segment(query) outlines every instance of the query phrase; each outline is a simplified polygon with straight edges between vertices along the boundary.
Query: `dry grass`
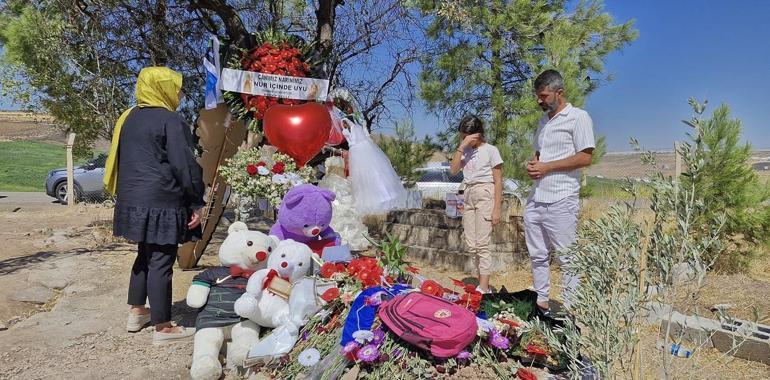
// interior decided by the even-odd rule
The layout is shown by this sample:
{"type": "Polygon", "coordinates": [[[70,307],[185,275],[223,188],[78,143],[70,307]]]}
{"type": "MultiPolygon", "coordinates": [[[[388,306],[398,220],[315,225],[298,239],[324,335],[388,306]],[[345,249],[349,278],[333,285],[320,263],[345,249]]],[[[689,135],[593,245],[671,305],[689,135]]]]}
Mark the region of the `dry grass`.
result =
{"type": "MultiPolygon", "coordinates": [[[[760,363],[732,357],[712,348],[705,348],[696,351],[691,358],[672,358],[671,365],[671,372],[673,378],[692,379],[765,379],[770,378],[770,366],[760,363]]],[[[651,379],[663,378],[663,363],[665,352],[658,348],[658,324],[646,327],[642,330],[641,341],[642,353],[645,377],[651,379]]]]}

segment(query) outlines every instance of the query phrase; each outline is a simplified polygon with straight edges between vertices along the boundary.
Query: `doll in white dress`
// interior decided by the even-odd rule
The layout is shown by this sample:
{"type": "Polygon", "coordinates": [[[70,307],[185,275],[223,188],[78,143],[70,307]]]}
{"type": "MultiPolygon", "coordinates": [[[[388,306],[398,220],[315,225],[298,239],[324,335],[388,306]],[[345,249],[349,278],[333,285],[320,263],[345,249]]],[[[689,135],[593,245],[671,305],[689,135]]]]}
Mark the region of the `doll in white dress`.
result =
{"type": "Polygon", "coordinates": [[[360,124],[353,121],[351,116],[343,120],[343,133],[349,145],[349,178],[351,182],[356,203],[356,207],[361,215],[385,213],[391,210],[406,207],[407,193],[399,177],[388,158],[380,148],[374,143],[366,129],[360,124]]]}

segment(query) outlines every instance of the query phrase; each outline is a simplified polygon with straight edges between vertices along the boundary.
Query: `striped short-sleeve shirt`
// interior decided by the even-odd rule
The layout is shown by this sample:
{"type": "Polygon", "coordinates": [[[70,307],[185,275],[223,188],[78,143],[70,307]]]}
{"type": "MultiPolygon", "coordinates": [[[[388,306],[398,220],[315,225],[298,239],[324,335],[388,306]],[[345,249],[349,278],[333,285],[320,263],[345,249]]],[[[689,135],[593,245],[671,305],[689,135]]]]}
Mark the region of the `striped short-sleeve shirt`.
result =
{"type": "MultiPolygon", "coordinates": [[[[535,133],[533,143],[534,150],[539,153],[539,161],[546,162],[558,160],[570,157],[581,151],[595,146],[592,120],[586,111],[568,104],[565,108],[551,119],[546,112],[540,120],[539,127],[535,133]]],[[[531,200],[544,203],[553,203],[572,195],[578,195],[580,187],[581,170],[574,170],[569,172],[553,172],[535,181],[531,196],[531,200]]]]}

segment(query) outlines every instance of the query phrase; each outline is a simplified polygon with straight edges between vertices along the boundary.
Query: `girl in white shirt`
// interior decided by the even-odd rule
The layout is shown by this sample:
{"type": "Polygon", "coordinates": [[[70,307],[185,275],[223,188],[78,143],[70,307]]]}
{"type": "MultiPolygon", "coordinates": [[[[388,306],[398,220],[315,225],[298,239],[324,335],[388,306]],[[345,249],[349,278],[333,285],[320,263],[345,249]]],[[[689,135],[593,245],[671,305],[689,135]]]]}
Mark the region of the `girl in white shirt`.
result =
{"type": "Polygon", "coordinates": [[[478,290],[484,293],[489,293],[489,278],[492,272],[491,254],[490,249],[492,227],[500,222],[502,197],[502,159],[497,148],[485,142],[483,123],[478,117],[471,115],[463,118],[459,123],[458,130],[461,142],[453,156],[450,168],[451,175],[455,175],[462,169],[463,173],[464,195],[463,228],[467,247],[475,256],[479,282],[478,290]]]}

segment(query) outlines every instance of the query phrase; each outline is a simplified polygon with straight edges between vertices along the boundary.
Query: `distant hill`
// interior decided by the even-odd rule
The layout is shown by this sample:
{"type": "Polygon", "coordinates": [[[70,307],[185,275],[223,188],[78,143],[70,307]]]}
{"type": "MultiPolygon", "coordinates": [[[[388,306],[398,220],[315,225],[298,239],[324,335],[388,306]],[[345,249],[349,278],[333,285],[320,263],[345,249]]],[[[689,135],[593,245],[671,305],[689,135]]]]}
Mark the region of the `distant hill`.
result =
{"type": "Polygon", "coordinates": [[[53,119],[49,116],[45,114],[40,114],[18,111],[0,111],[0,141],[33,141],[55,143],[64,143],[66,138],[62,132],[53,126],[53,119]]]}

